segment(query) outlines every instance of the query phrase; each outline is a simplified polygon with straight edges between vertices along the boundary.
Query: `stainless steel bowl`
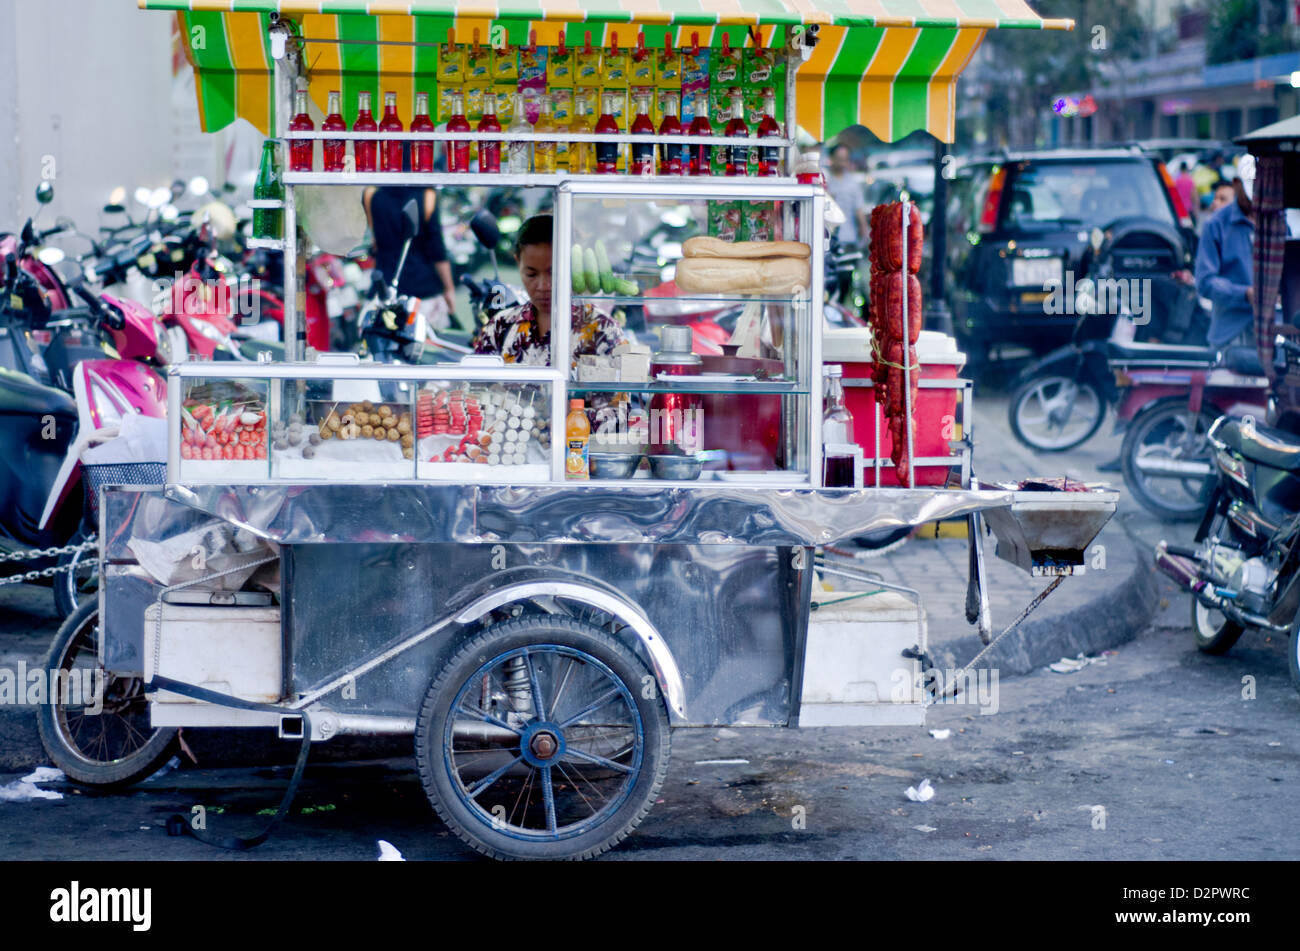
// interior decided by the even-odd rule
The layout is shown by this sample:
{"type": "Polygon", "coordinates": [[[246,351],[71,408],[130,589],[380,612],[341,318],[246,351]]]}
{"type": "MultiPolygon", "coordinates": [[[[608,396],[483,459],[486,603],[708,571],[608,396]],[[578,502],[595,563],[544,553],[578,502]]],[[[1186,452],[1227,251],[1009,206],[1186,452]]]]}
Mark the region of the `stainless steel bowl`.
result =
{"type": "Polygon", "coordinates": [[[642,455],[630,453],[589,452],[590,473],[591,477],[597,479],[627,479],[633,477],[640,463],[642,455]]]}
{"type": "Polygon", "coordinates": [[[671,455],[649,455],[651,471],[654,478],[659,479],[685,481],[693,480],[699,477],[703,464],[702,460],[691,456],[671,455]]]}

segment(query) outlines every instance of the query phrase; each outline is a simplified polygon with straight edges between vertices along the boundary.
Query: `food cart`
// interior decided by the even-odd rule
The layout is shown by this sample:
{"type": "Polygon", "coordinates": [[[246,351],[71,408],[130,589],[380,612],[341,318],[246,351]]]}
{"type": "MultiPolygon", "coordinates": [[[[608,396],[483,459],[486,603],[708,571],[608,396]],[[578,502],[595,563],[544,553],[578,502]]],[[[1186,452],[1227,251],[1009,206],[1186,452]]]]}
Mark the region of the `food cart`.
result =
{"type": "MultiPolygon", "coordinates": [[[[425,3],[247,0],[234,12],[217,0],[141,0],[144,7],[179,10],[180,36],[204,40],[193,52],[206,128],[243,114],[289,144],[327,136],[288,129],[285,105],[301,81],[319,106],[332,89],[396,90],[403,107],[450,62],[467,69],[461,45],[539,51],[665,50],[680,59],[737,50],[781,84],[782,170],[770,177],[475,173],[471,181],[555,188],[554,312],[565,315],[573,304],[644,307],[648,321],[685,305],[739,303],[753,353],[724,372],[682,358],[669,373],[637,375],[635,353],[614,368],[563,359],[538,367],[479,360],[436,366],[373,365],[336,357],[305,361],[294,282],[302,263],[295,194],[305,186],[466,183],[462,173],[286,171],[283,247],[299,264],[285,267],[289,363],[173,366],[168,377],[170,454],[165,488],[118,487],[103,492],[100,599],[70,619],[51,652],[51,668],[98,665],[109,682],[93,741],[84,738],[85,711],[63,702],[42,713],[46,747],[73,780],[102,785],[129,783],[157,768],[180,727],[271,727],[302,744],[295,784],[310,744],[344,734],[412,735],[422,784],[439,816],[471,847],[498,858],[590,857],[621,841],[646,814],[667,772],[670,730],[690,726],[782,726],[922,722],[926,627],[917,592],[878,581],[878,617],[817,628],[818,577],[867,575],[818,562],[823,545],[885,529],[965,516],[972,523],[968,617],[990,634],[980,536],[986,519],[1002,556],[1059,584],[1115,509],[1116,493],[981,487],[956,459],[957,484],[882,486],[883,450],[876,451],[868,487],[822,487],[822,281],[827,199],[820,183],[794,177],[795,136],[861,122],[889,141],[920,127],[951,140],[956,77],[989,27],[1069,27],[1037,18],[1021,0],[835,5],[825,12],[779,2],[754,15],[723,4],[556,7],[521,12],[425,3]],[[572,249],[630,234],[662,205],[685,206],[703,237],[739,207],[757,238],[801,250],[804,281],[712,293],[662,287],[653,307],[628,270],[613,287],[583,275],[572,249]],[[649,406],[669,395],[703,422],[658,435],[617,427],[609,451],[632,460],[671,436],[706,452],[608,478],[566,480],[565,414],[571,402],[649,406]],[[827,657],[853,658],[870,669],[836,669],[827,657]],[[898,670],[909,689],[888,690],[898,670]]],[[[469,140],[596,142],[598,135],[458,133],[469,140]]],[[[551,354],[572,353],[568,321],[556,321],[551,354]]],[[[619,133],[621,146],[671,143],[667,137],[619,133]]],[[[398,139],[446,143],[451,132],[397,134],[398,139]]],[[[902,360],[902,401],[911,413],[910,360],[902,360]]],[[[716,135],[689,143],[724,147],[743,143],[716,135]]]]}

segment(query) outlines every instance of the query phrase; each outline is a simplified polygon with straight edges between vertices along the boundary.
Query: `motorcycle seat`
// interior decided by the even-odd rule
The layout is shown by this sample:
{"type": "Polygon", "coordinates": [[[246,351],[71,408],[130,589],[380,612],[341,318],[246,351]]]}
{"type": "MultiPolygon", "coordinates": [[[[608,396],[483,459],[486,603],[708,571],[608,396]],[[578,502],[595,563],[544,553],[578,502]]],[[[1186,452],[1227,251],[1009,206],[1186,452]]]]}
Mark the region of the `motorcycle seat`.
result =
{"type": "Polygon", "coordinates": [[[1108,343],[1109,358],[1114,362],[1126,364],[1142,363],[1151,364],[1199,364],[1209,368],[1215,364],[1217,356],[1216,350],[1207,347],[1189,346],[1155,343],[1118,343],[1113,341],[1108,343]]]}
{"type": "Polygon", "coordinates": [[[1231,420],[1220,426],[1216,435],[1228,448],[1257,463],[1276,469],[1300,473],[1300,439],[1281,430],[1258,425],[1247,427],[1237,420],[1231,420]]]}
{"type": "Polygon", "coordinates": [[[1265,371],[1261,362],[1256,348],[1249,346],[1236,346],[1225,349],[1223,356],[1223,365],[1228,369],[1243,376],[1266,376],[1265,371]]]}

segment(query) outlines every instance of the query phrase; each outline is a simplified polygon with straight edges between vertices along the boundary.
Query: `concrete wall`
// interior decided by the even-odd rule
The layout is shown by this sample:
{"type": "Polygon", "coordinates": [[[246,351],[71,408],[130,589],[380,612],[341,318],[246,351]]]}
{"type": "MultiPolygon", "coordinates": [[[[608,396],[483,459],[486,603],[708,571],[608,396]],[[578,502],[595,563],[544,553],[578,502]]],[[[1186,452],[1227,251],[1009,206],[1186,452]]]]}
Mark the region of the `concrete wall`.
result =
{"type": "Polygon", "coordinates": [[[70,215],[83,230],[93,231],[101,221],[100,209],[113,185],[124,185],[130,194],[140,185],[156,187],[171,181],[173,164],[172,143],[171,15],[137,10],[135,0],[0,0],[0,183],[0,231],[15,228],[38,207],[32,195],[43,174],[53,176],[56,201],[42,212],[40,223],[51,226],[56,215],[70,215]]]}

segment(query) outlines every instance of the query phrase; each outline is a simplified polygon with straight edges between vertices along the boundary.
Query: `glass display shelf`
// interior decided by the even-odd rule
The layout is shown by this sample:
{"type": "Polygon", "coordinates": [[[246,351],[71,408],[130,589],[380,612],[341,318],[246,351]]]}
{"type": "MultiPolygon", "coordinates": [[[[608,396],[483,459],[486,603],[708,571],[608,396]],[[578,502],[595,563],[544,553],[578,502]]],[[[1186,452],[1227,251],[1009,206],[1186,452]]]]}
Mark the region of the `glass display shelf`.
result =
{"type": "Polygon", "coordinates": [[[662,381],[644,382],[569,382],[568,389],[570,393],[686,393],[732,395],[809,395],[809,390],[805,387],[801,388],[797,381],[785,381],[773,380],[745,382],[713,382],[705,380],[682,380],[673,382],[662,381]]]}

